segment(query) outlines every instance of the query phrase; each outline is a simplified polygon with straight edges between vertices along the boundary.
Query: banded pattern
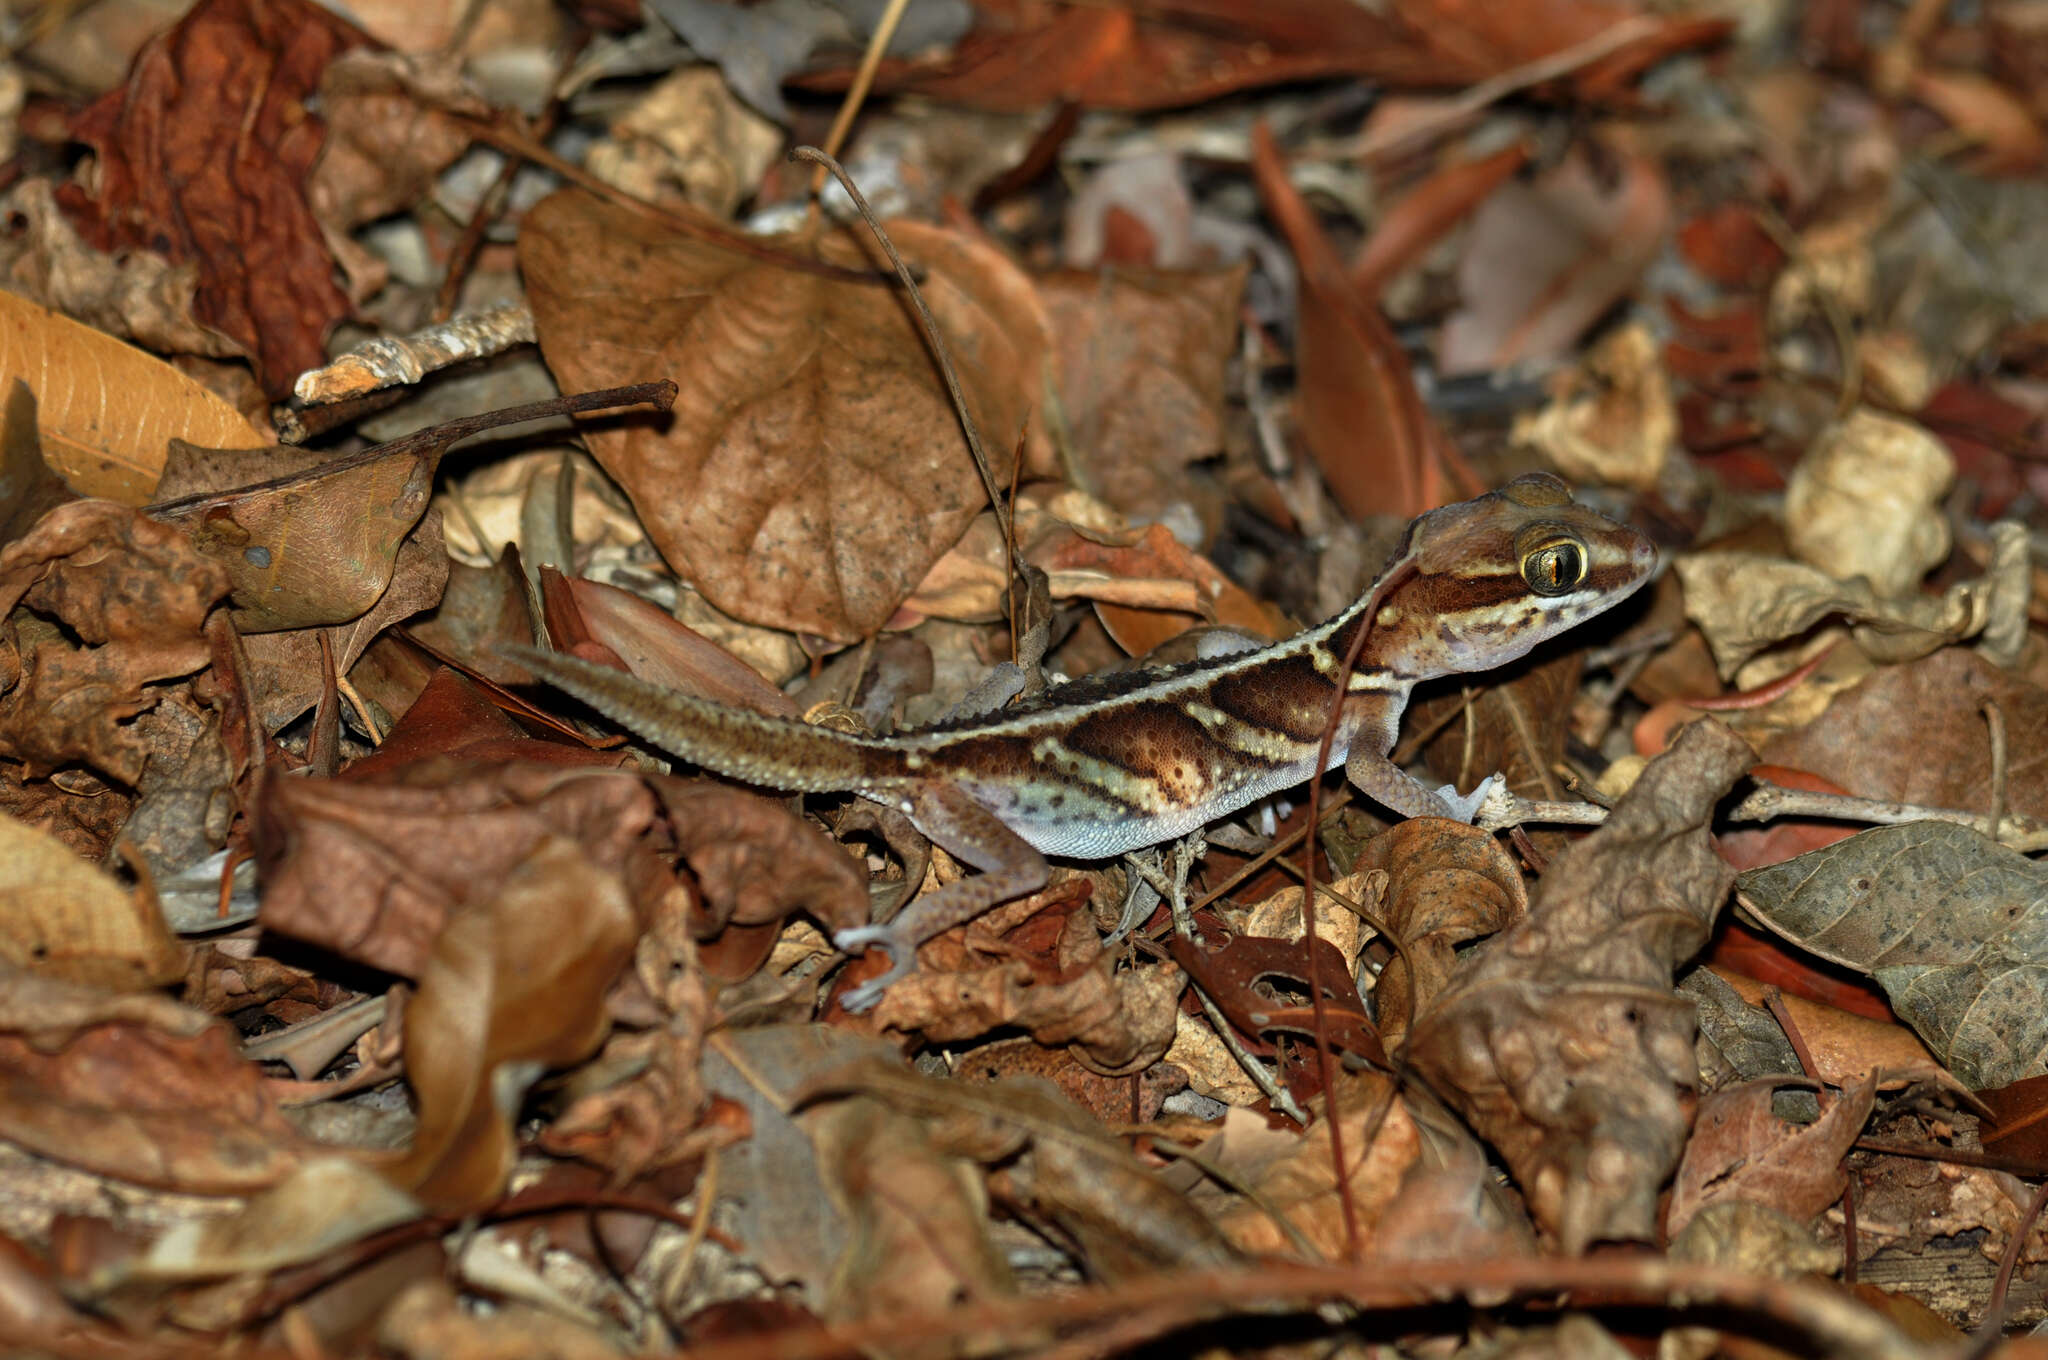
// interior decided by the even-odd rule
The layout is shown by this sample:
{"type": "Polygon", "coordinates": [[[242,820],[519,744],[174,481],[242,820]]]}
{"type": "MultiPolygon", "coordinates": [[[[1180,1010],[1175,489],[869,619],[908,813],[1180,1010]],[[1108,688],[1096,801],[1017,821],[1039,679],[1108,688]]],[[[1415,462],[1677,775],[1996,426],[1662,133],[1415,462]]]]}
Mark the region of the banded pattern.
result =
{"type": "Polygon", "coordinates": [[[886,739],[866,739],[712,705],[576,659],[518,648],[517,658],[546,680],[663,748],[711,770],[769,788],[793,791],[859,791],[910,812],[918,787],[935,782],[957,788],[1040,851],[1096,859],[1164,841],[1307,779],[1337,699],[1337,680],[1346,652],[1358,648],[1331,751],[1333,765],[1360,744],[1385,757],[1412,684],[1435,676],[1491,669],[1629,596],[1650,577],[1656,550],[1638,532],[1573,503],[1557,478],[1538,475],[1418,518],[1371,590],[1331,620],[1272,647],[1111,680],[1087,680],[1051,692],[1031,707],[886,739]],[[1576,568],[1571,579],[1539,573],[1531,562],[1576,568]]]}

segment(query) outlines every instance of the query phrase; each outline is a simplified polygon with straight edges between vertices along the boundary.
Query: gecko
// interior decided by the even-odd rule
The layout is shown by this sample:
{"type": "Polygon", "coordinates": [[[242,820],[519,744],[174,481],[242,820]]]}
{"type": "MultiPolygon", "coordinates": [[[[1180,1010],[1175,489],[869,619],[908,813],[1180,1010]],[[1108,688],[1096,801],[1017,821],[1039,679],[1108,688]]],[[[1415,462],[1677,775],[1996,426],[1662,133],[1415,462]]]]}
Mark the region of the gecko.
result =
{"type": "Polygon", "coordinates": [[[886,949],[892,967],[842,998],[848,1011],[865,1010],[914,965],[916,946],[995,907],[1045,886],[1049,855],[1097,861],[1173,840],[1313,777],[1325,726],[1336,720],[1326,770],[1342,763],[1352,785],[1396,814],[1472,820],[1498,774],[1461,798],[1452,786],[1432,789],[1388,760],[1411,687],[1431,678],[1492,670],[1626,599],[1652,577],[1658,552],[1644,534],[1574,502],[1564,481],[1536,472],[1476,498],[1429,511],[1413,521],[1382,571],[1358,599],[1323,623],[1268,647],[1068,682],[1025,704],[886,737],[866,737],[722,706],[578,658],[524,647],[502,649],[537,676],[661,749],[703,768],[764,789],[793,793],[856,793],[901,811],[929,839],[978,872],[919,899],[886,923],[841,929],[832,938],[842,952],[886,949]],[[1342,662],[1356,642],[1356,662],[1339,695],[1342,662]]]}

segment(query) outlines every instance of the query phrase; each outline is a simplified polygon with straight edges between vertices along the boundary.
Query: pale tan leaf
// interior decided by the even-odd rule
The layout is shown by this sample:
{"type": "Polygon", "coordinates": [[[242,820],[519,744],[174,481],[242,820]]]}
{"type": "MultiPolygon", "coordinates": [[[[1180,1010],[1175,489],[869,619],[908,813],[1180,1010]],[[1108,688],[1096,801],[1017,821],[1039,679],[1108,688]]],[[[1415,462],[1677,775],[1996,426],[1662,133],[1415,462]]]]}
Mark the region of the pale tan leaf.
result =
{"type": "Polygon", "coordinates": [[[0,958],[32,972],[121,991],[142,990],[177,980],[184,973],[184,956],[147,889],[131,893],[98,866],[88,863],[49,834],[0,815],[0,958]]]}
{"type": "Polygon", "coordinates": [[[170,438],[220,448],[257,448],[267,443],[232,406],[170,365],[137,348],[10,293],[0,292],[0,390],[17,377],[38,395],[45,458],[79,493],[139,505],[148,502],[162,471],[170,438]]]}

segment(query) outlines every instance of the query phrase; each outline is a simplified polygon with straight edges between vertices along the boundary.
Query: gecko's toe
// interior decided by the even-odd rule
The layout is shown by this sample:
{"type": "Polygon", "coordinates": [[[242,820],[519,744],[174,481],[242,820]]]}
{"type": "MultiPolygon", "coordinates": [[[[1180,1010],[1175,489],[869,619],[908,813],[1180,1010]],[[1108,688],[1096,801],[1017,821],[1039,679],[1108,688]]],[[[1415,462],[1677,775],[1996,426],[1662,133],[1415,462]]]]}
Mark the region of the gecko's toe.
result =
{"type": "Polygon", "coordinates": [[[883,947],[892,962],[889,971],[846,992],[840,999],[840,1004],[847,1012],[857,1014],[871,1009],[882,997],[889,987],[912,971],[915,954],[914,948],[906,948],[903,941],[887,926],[871,925],[840,930],[832,936],[834,947],[846,954],[860,954],[871,948],[883,947]]]}
{"type": "Polygon", "coordinates": [[[1481,806],[1496,787],[1504,784],[1504,776],[1497,772],[1487,776],[1470,794],[1459,795],[1454,785],[1446,784],[1436,791],[1437,797],[1441,799],[1456,820],[1469,824],[1473,823],[1481,806]]]}

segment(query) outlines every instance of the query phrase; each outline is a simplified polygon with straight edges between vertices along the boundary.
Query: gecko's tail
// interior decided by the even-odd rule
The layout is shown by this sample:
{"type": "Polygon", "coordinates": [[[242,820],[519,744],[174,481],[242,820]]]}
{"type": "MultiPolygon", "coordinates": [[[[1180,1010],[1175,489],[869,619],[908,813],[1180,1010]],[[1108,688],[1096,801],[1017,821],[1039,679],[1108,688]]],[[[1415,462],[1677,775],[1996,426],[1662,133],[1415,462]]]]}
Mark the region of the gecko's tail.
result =
{"type": "Polygon", "coordinates": [[[881,741],[860,738],[805,723],[736,709],[672,691],[620,671],[570,656],[523,647],[504,647],[500,651],[541,678],[658,747],[693,764],[742,781],[786,792],[835,792],[860,790],[904,773],[904,754],[881,741]]]}

